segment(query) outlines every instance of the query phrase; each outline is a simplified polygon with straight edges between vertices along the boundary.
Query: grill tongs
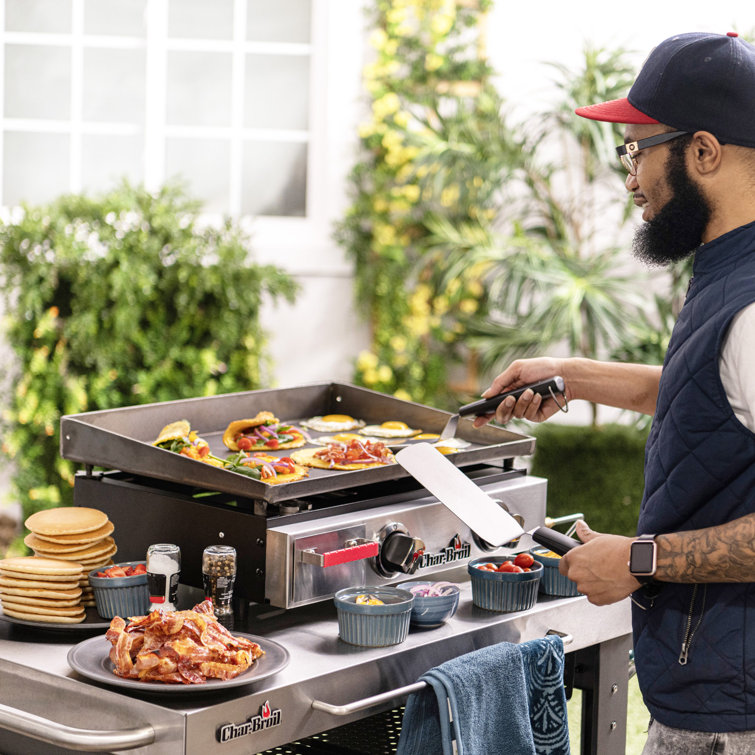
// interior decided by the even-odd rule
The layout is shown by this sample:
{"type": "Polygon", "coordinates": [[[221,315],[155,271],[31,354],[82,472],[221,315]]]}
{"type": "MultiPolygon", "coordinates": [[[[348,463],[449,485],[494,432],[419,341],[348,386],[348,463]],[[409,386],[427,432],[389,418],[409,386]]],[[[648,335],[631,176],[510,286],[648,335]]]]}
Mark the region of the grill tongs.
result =
{"type": "Polygon", "coordinates": [[[460,416],[472,415],[477,416],[485,415],[494,412],[502,401],[509,396],[514,396],[517,400],[526,390],[530,389],[535,393],[553,398],[562,412],[568,412],[568,404],[564,392],[564,379],[558,375],[546,380],[531,384],[462,406],[457,413],[452,415],[449,419],[440,435],[440,440],[446,440],[455,436],[460,416]],[[562,398],[562,404],[558,401],[557,394],[562,398]]]}

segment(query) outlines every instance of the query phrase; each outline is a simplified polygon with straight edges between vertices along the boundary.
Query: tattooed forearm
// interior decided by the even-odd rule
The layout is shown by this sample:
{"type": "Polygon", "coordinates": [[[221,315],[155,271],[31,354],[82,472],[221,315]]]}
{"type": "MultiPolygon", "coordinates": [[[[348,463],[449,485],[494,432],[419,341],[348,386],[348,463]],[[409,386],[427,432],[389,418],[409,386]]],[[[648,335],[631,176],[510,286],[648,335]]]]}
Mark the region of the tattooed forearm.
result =
{"type": "Polygon", "coordinates": [[[656,539],[658,546],[657,579],[664,581],[692,583],[715,582],[755,582],[755,513],[719,526],[698,530],[660,535],[656,539]]]}

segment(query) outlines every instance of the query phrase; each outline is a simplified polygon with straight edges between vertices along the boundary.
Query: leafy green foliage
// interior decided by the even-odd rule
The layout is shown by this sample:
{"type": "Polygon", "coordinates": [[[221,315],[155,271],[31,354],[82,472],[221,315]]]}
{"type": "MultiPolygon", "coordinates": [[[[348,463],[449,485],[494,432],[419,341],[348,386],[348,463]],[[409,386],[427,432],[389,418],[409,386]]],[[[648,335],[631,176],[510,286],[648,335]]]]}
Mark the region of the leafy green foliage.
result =
{"type": "Polygon", "coordinates": [[[15,355],[4,377],[12,389],[3,418],[3,453],[14,461],[13,489],[27,516],[39,508],[68,504],[72,501],[73,464],[59,457],[59,420],[61,415],[135,404],[253,389],[268,383],[267,337],[258,321],[264,297],[294,299],[297,287],[287,275],[273,266],[258,266],[251,259],[248,237],[229,220],[219,228],[202,227],[198,221],[199,206],[173,185],[154,193],[125,185],[101,197],[64,196],[48,206],[16,208],[10,221],[0,226],[0,274],[6,301],[5,335],[15,355]]]}
{"type": "Polygon", "coordinates": [[[596,428],[550,424],[538,425],[535,432],[536,444],[531,473],[548,479],[548,515],[554,517],[581,512],[589,526],[596,531],[631,536],[636,535],[636,526],[644,485],[644,448],[647,437],[647,429],[615,424],[606,424],[596,428]]]}

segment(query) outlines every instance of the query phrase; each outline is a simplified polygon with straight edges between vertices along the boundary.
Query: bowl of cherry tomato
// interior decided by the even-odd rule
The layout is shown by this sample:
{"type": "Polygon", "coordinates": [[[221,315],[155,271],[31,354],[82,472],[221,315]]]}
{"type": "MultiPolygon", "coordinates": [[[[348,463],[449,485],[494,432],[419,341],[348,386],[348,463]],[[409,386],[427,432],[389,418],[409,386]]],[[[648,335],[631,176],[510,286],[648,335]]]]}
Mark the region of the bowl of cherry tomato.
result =
{"type": "Polygon", "coordinates": [[[509,556],[482,557],[474,560],[468,564],[468,570],[471,580],[473,604],[486,610],[501,612],[510,612],[526,610],[532,607],[537,599],[538,588],[544,568],[530,553],[526,552],[509,556]]]}
{"type": "Polygon", "coordinates": [[[99,616],[105,619],[111,619],[117,616],[125,617],[149,614],[150,606],[146,567],[144,562],[133,561],[116,564],[110,567],[95,569],[89,573],[89,582],[93,589],[96,608],[99,616]]]}
{"type": "Polygon", "coordinates": [[[559,572],[560,555],[543,547],[536,547],[529,550],[535,560],[543,564],[544,569],[540,584],[540,592],[546,595],[565,597],[570,597],[580,595],[576,583],[559,572]]]}

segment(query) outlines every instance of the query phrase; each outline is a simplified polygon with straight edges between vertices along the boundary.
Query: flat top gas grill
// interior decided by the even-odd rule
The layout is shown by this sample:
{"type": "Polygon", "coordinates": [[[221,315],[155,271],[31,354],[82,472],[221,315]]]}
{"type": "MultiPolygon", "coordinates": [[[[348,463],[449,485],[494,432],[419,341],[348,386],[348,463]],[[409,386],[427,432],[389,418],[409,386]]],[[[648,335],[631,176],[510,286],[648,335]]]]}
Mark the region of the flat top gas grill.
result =
{"type": "MultiPolygon", "coordinates": [[[[420,674],[448,659],[496,642],[523,642],[553,631],[563,634],[568,657],[576,661],[575,685],[583,689],[583,713],[587,721],[582,734],[583,752],[624,752],[629,618],[628,601],[599,609],[582,598],[541,598],[530,611],[508,614],[493,613],[474,607],[464,569],[447,573],[462,589],[459,612],[442,627],[435,630],[412,630],[404,643],[393,647],[369,649],[347,645],[339,639],[333,602],[283,612],[260,605],[232,629],[274,639],[290,652],[290,663],[275,676],[224,692],[186,695],[145,695],[88,681],[69,668],[65,656],[78,640],[48,632],[35,632],[0,621],[0,751],[6,754],[62,752],[30,737],[40,737],[65,751],[78,751],[84,742],[98,751],[118,751],[130,742],[141,742],[131,753],[257,753],[397,706],[413,688],[420,674]],[[87,730],[92,734],[57,730],[55,724],[87,730]]],[[[178,596],[180,602],[202,597],[188,589],[178,596]]]]}

